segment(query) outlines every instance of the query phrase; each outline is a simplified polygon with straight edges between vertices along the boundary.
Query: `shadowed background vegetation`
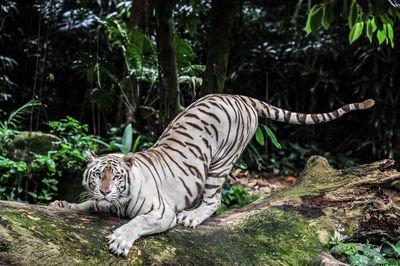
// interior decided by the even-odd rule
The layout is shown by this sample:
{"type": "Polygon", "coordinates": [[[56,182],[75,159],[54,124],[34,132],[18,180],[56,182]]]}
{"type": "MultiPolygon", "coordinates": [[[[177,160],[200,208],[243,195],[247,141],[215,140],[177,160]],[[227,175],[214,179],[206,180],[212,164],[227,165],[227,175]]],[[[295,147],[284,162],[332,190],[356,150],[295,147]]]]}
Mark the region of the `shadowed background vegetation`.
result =
{"type": "Polygon", "coordinates": [[[0,25],[0,116],[2,123],[1,136],[0,191],[4,193],[1,198],[35,202],[47,202],[56,196],[63,197],[67,186],[61,185],[68,179],[79,187],[80,173],[85,166],[84,152],[90,147],[101,154],[113,151],[145,150],[150,147],[170,120],[185,107],[202,95],[213,92],[249,95],[285,109],[301,112],[326,112],[350,102],[358,102],[368,98],[375,98],[376,106],[371,110],[353,113],[331,123],[313,126],[297,126],[261,120],[273,131],[283,149],[278,148],[267,141],[261,146],[255,142],[250,145],[238,165],[276,173],[295,174],[310,155],[319,154],[327,157],[334,166],[341,168],[386,158],[400,159],[400,152],[395,143],[400,143],[399,115],[399,48],[396,41],[400,28],[393,26],[394,38],[382,41],[374,36],[371,43],[366,33],[349,45],[349,24],[378,16],[381,9],[395,23],[398,19],[396,1],[381,1],[381,6],[370,5],[369,9],[359,2],[364,12],[351,23],[351,1],[330,0],[324,4],[339,4],[342,15],[330,20],[328,29],[312,28],[313,34],[306,35],[307,16],[318,1],[206,1],[202,0],[160,1],[85,1],[39,1],[2,1],[0,25]],[[21,138],[23,131],[52,133],[56,147],[43,151],[35,149],[28,133],[28,140],[21,138]],[[30,147],[27,156],[20,158],[22,147],[30,147]]]}

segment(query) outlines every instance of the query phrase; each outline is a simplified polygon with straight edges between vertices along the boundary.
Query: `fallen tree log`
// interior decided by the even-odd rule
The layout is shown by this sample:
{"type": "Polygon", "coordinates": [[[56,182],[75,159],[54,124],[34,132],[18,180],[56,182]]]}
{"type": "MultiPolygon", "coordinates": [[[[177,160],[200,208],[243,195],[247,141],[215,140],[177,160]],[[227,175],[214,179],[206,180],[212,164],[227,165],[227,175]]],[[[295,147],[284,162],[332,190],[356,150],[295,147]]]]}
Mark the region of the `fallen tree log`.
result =
{"type": "Polygon", "coordinates": [[[61,263],[110,264],[122,263],[161,264],[265,264],[270,265],[305,264],[330,261],[327,252],[329,238],[333,236],[342,241],[379,241],[383,237],[393,242],[400,239],[400,211],[382,191],[382,187],[386,184],[400,178],[400,173],[392,169],[394,162],[389,159],[349,169],[334,170],[323,157],[313,156],[308,161],[304,170],[296,183],[288,188],[279,190],[270,196],[265,196],[241,209],[233,209],[212,217],[195,229],[178,226],[165,233],[143,237],[135,243],[127,259],[109,254],[105,238],[112,230],[125,223],[127,220],[107,216],[14,202],[0,201],[0,264],[57,264],[61,263]]]}

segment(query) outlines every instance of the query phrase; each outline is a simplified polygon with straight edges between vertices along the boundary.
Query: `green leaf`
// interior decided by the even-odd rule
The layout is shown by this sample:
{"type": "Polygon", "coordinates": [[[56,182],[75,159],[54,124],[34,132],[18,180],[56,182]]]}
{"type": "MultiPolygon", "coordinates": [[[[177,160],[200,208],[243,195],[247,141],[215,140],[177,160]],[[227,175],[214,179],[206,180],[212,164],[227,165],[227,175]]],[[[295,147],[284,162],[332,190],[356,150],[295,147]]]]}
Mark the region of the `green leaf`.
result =
{"type": "Polygon", "coordinates": [[[263,160],[256,148],[255,146],[250,143],[247,147],[248,151],[250,155],[251,160],[255,162],[256,162],[258,170],[261,170],[262,165],[264,161],[263,160]]]}
{"type": "Polygon", "coordinates": [[[42,104],[41,103],[35,100],[31,100],[16,110],[11,113],[5,123],[6,127],[11,127],[9,126],[16,127],[16,125],[22,117],[24,115],[30,114],[31,108],[36,108],[36,106],[40,106],[42,104]]]}
{"type": "Polygon", "coordinates": [[[251,197],[251,201],[254,201],[260,198],[260,195],[252,195],[251,197]]]}
{"type": "Polygon", "coordinates": [[[323,12],[323,6],[319,4],[317,4],[313,6],[308,16],[306,26],[306,31],[307,35],[311,33],[311,32],[315,32],[321,25],[323,12]]]}
{"type": "Polygon", "coordinates": [[[350,10],[348,18],[348,24],[350,29],[352,29],[354,24],[355,24],[357,17],[357,3],[354,1],[353,1],[350,7],[350,10]]]}
{"type": "Polygon", "coordinates": [[[353,265],[368,265],[370,263],[370,259],[368,257],[357,253],[356,255],[350,256],[350,263],[353,265]]]}
{"type": "Polygon", "coordinates": [[[397,257],[400,257],[400,241],[398,241],[395,245],[390,242],[386,240],[384,242],[393,248],[394,251],[397,257]]]}
{"type": "Polygon", "coordinates": [[[36,199],[38,197],[36,193],[30,191],[26,192],[32,197],[36,199]]]}
{"type": "Polygon", "coordinates": [[[201,21],[198,17],[192,16],[194,17],[189,17],[186,22],[185,25],[191,37],[193,38],[196,32],[196,29],[197,25],[201,23],[201,21]]]}
{"type": "Polygon", "coordinates": [[[370,41],[371,44],[372,42],[372,36],[373,38],[372,34],[373,34],[372,28],[372,24],[371,19],[368,19],[367,24],[366,32],[368,37],[370,41]]]}
{"type": "Polygon", "coordinates": [[[136,152],[139,142],[141,138],[141,136],[138,136],[135,141],[131,151],[134,152],[136,152]]]}
{"type": "Polygon", "coordinates": [[[235,166],[242,169],[242,170],[246,170],[247,169],[247,165],[246,164],[242,159],[239,159],[235,164],[235,166]]]}
{"type": "Polygon", "coordinates": [[[333,21],[334,19],[333,11],[333,7],[334,3],[331,1],[324,5],[323,10],[322,26],[327,30],[329,29],[330,25],[333,21]]]}
{"type": "Polygon", "coordinates": [[[256,140],[260,145],[264,145],[264,136],[262,131],[260,127],[257,127],[256,134],[255,133],[256,140]]]}
{"type": "Polygon", "coordinates": [[[364,22],[362,21],[354,24],[350,32],[349,37],[349,41],[351,45],[354,41],[355,41],[360,37],[364,26],[364,22]]]}
{"type": "Polygon", "coordinates": [[[56,173],[56,166],[54,160],[53,160],[50,158],[48,158],[46,162],[47,165],[49,170],[54,173],[55,171],[56,173]]]}
{"type": "Polygon", "coordinates": [[[370,41],[370,43],[372,43],[373,33],[376,31],[377,27],[375,24],[375,18],[372,18],[367,20],[367,24],[366,29],[367,35],[370,41]]]}
{"type": "Polygon", "coordinates": [[[265,125],[262,125],[267,134],[270,138],[273,144],[279,149],[281,149],[282,148],[280,143],[278,142],[276,137],[272,131],[265,125]]]}
{"type": "Polygon", "coordinates": [[[386,25],[384,25],[382,30],[378,30],[377,35],[377,37],[379,45],[383,43],[383,41],[385,41],[387,37],[386,30],[386,25]]]}
{"type": "Polygon", "coordinates": [[[391,47],[394,48],[394,44],[393,37],[394,37],[392,25],[389,23],[386,24],[387,31],[387,35],[391,44],[391,47]]]}
{"type": "Polygon", "coordinates": [[[130,124],[128,124],[125,129],[122,138],[122,146],[120,146],[121,152],[123,153],[127,153],[131,150],[132,142],[132,133],[133,135],[132,125],[130,124]]]}
{"type": "Polygon", "coordinates": [[[47,79],[50,81],[54,81],[54,74],[53,73],[49,73],[47,79]]]}

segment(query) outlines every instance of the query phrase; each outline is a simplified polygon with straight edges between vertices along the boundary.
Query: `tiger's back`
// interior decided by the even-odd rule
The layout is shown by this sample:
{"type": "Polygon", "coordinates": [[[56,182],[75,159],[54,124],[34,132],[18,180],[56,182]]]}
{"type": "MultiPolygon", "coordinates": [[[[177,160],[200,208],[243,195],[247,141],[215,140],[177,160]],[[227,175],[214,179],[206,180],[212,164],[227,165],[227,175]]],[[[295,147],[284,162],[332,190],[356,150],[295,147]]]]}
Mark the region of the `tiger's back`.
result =
{"type": "Polygon", "coordinates": [[[209,95],[195,102],[173,120],[153,147],[144,153],[151,154],[153,159],[153,167],[166,170],[165,178],[171,180],[162,185],[164,195],[172,202],[171,206],[177,213],[191,206],[198,199],[202,197],[200,209],[195,211],[185,212],[178,216],[178,222],[194,227],[212,214],[219,208],[221,187],[225,181],[232,167],[254,134],[258,125],[258,116],[254,107],[245,103],[239,96],[209,95]],[[176,191],[185,192],[177,195],[176,191]],[[171,182],[175,188],[171,190],[171,182]]]}

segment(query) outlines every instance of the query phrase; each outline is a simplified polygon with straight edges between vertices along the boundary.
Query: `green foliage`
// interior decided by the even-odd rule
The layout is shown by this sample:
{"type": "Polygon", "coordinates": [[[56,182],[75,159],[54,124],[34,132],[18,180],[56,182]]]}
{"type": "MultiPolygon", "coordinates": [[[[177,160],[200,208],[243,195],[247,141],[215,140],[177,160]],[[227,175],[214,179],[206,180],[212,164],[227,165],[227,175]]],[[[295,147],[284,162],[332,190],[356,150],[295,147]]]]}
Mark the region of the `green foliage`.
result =
{"type": "Polygon", "coordinates": [[[43,186],[29,194],[36,202],[46,202],[50,201],[57,191],[58,178],[63,176],[66,171],[82,171],[87,163],[84,154],[89,148],[97,152],[97,147],[95,143],[101,141],[93,137],[87,135],[88,127],[86,124],[82,124],[74,118],[67,116],[67,117],[58,121],[53,121],[49,122],[50,132],[63,140],[57,143],[59,148],[55,151],[48,151],[46,155],[34,154],[34,158],[31,171],[33,176],[47,176],[42,179],[43,186]]]}
{"type": "Polygon", "coordinates": [[[106,147],[108,152],[120,152],[124,153],[141,151],[145,150],[149,148],[153,145],[154,141],[154,137],[151,135],[138,132],[136,128],[133,128],[131,124],[127,125],[123,124],[118,127],[111,127],[108,131],[108,135],[107,142],[109,143],[102,142],[102,145],[106,147]]]}
{"type": "Polygon", "coordinates": [[[349,35],[349,40],[350,44],[351,44],[360,37],[363,30],[364,24],[364,23],[365,22],[361,21],[356,23],[355,24],[352,28],[349,35]]]}
{"type": "MultiPolygon", "coordinates": [[[[247,165],[248,163],[252,164],[256,164],[258,170],[260,170],[265,163],[265,161],[258,151],[256,146],[252,143],[249,143],[242,155],[239,159],[234,165],[242,169],[247,169],[247,165]]],[[[256,142],[263,147],[265,143],[264,135],[264,131],[270,139],[274,146],[278,149],[282,148],[275,135],[270,128],[265,125],[258,125],[260,126],[256,129],[255,138],[256,142]]]]}
{"type": "Polygon", "coordinates": [[[30,110],[28,109],[39,105],[41,103],[30,101],[11,113],[5,121],[0,121],[0,195],[0,199],[13,200],[21,200],[20,196],[23,191],[23,181],[26,177],[26,174],[28,167],[25,162],[17,162],[7,158],[8,152],[8,147],[12,141],[13,137],[19,132],[15,129],[22,119],[24,115],[28,114],[30,110]]]}
{"type": "Polygon", "coordinates": [[[309,34],[314,31],[316,31],[320,27],[322,23],[323,13],[323,5],[319,5],[314,5],[310,11],[306,24],[306,30],[307,34],[309,34]]]}
{"type": "Polygon", "coordinates": [[[125,129],[122,138],[122,143],[118,146],[121,150],[122,153],[127,153],[131,150],[132,144],[132,140],[133,136],[132,133],[133,133],[132,129],[132,125],[130,124],[128,124],[125,129]]]}
{"type": "Polygon", "coordinates": [[[15,128],[19,125],[23,117],[27,115],[35,109],[35,107],[39,106],[42,104],[36,100],[32,100],[30,101],[19,108],[18,109],[11,112],[6,121],[0,121],[0,127],[4,129],[15,128]]]}
{"type": "Polygon", "coordinates": [[[67,153],[70,153],[79,161],[85,160],[83,153],[87,151],[89,148],[95,151],[97,150],[95,143],[99,141],[99,138],[95,138],[87,135],[88,131],[88,124],[82,124],[77,120],[69,116],[65,116],[67,117],[58,121],[53,121],[49,122],[50,132],[51,133],[61,138],[63,141],[59,143],[62,149],[63,150],[60,155],[67,153]],[[73,152],[74,149],[77,152],[73,152]]]}
{"type": "Polygon", "coordinates": [[[110,151],[114,148],[119,148],[121,152],[125,154],[129,152],[136,152],[137,149],[141,138],[140,134],[136,139],[134,143],[133,142],[133,132],[132,125],[128,124],[125,128],[121,139],[121,143],[113,142],[111,142],[108,148],[110,151]]]}
{"type": "Polygon", "coordinates": [[[379,247],[372,247],[367,239],[366,244],[361,246],[357,244],[353,243],[343,243],[334,239],[333,238],[330,242],[331,245],[337,246],[339,251],[348,256],[349,263],[352,265],[400,265],[400,240],[395,245],[389,242],[383,238],[382,241],[385,245],[386,244],[392,248],[394,252],[394,257],[389,254],[385,253],[381,246],[379,247]]]}
{"type": "MultiPolygon", "coordinates": [[[[103,26],[104,30],[107,35],[109,43],[121,52],[125,69],[123,75],[120,74],[121,70],[113,67],[106,58],[104,58],[98,54],[94,55],[83,53],[74,62],[73,67],[76,73],[82,77],[86,77],[87,82],[92,86],[89,96],[90,101],[101,110],[109,113],[117,99],[121,98],[125,106],[133,113],[140,105],[151,106],[156,105],[159,98],[157,91],[159,88],[159,75],[156,43],[149,35],[138,29],[133,29],[125,19],[130,16],[129,10],[131,5],[131,1],[123,1],[117,5],[118,12],[113,12],[105,16],[96,16],[96,21],[103,26]],[[140,89],[144,87],[148,89],[140,89]]],[[[194,65],[195,55],[189,42],[175,34],[174,39],[178,72],[178,81],[181,86],[181,91],[188,95],[195,96],[195,91],[202,82],[201,76],[205,69],[203,65],[194,65]]]]}
{"type": "Polygon", "coordinates": [[[138,30],[128,29],[128,25],[125,24],[120,20],[114,17],[109,17],[105,19],[98,18],[98,21],[104,26],[105,26],[108,37],[112,45],[120,48],[123,54],[125,63],[128,70],[129,75],[138,80],[141,80],[153,82],[157,79],[158,74],[157,65],[156,49],[155,44],[147,35],[138,30]]]}
{"type": "MultiPolygon", "coordinates": [[[[8,154],[7,148],[18,131],[4,126],[0,127],[0,145],[1,149],[0,162],[0,172],[1,176],[0,181],[0,199],[23,201],[27,201],[35,203],[49,203],[57,193],[57,185],[60,178],[68,171],[82,171],[86,164],[86,160],[83,155],[89,147],[96,151],[95,141],[100,141],[87,135],[88,127],[79,123],[76,119],[68,116],[64,120],[49,122],[50,132],[62,140],[54,144],[57,144],[58,149],[48,151],[47,154],[38,154],[32,152],[33,158],[29,165],[25,162],[21,161],[17,161],[7,158],[8,154]]],[[[2,122],[2,125],[10,126],[15,126],[17,121],[22,118],[23,112],[27,107],[21,108],[12,113],[7,121],[2,122]]]]}
{"type": "Polygon", "coordinates": [[[400,259],[400,240],[395,244],[392,243],[388,241],[384,238],[383,237],[382,242],[388,245],[393,249],[395,257],[399,259],[400,259]]]}
{"type": "Polygon", "coordinates": [[[88,124],[82,124],[77,120],[69,116],[58,121],[53,121],[49,122],[50,132],[51,133],[61,138],[63,140],[55,144],[59,144],[59,149],[56,151],[49,151],[47,155],[43,156],[44,155],[39,156],[37,155],[34,162],[48,170],[47,173],[49,176],[53,176],[57,173],[58,176],[62,176],[63,171],[67,169],[74,170],[82,170],[86,165],[86,159],[85,154],[88,149],[90,149],[96,152],[97,150],[96,142],[102,144],[104,143],[97,137],[87,135],[88,129],[88,124]]]}
{"type": "Polygon", "coordinates": [[[393,30],[394,24],[400,17],[400,12],[397,7],[391,1],[360,1],[354,0],[350,1],[330,0],[323,3],[314,5],[309,12],[306,24],[306,33],[309,34],[318,30],[322,25],[327,31],[331,24],[340,16],[347,16],[348,25],[350,29],[350,32],[348,37],[350,45],[361,36],[365,25],[367,25],[366,29],[366,33],[371,44],[373,40],[373,35],[377,28],[376,37],[380,46],[385,40],[386,44],[390,44],[393,49],[394,47],[394,37],[393,30]]]}
{"type": "Polygon", "coordinates": [[[255,137],[256,135],[256,140],[259,144],[263,146],[264,144],[264,135],[262,131],[263,128],[269,137],[276,148],[280,149],[282,148],[277,139],[275,135],[271,130],[270,128],[265,125],[261,125],[257,128],[256,132],[255,137]]]}
{"type": "Polygon", "coordinates": [[[224,211],[231,207],[240,208],[245,205],[259,198],[261,196],[257,195],[250,196],[249,189],[241,187],[242,186],[233,186],[228,182],[227,182],[223,185],[222,189],[222,193],[221,206],[216,212],[216,214],[222,213],[224,211]]]}
{"type": "MultiPolygon", "coordinates": [[[[8,117],[5,121],[0,121],[0,156],[7,156],[8,151],[7,149],[12,140],[15,135],[20,132],[16,129],[21,122],[24,116],[28,115],[36,107],[41,105],[41,103],[36,101],[32,100],[22,106],[16,110],[11,112],[8,117]]],[[[9,164],[13,169],[12,163],[5,160],[5,165],[9,164]]],[[[16,172],[23,171],[19,166],[15,168],[19,170],[16,172]]]]}
{"type": "Polygon", "coordinates": [[[246,169],[248,168],[248,164],[251,165],[256,165],[257,169],[260,170],[265,163],[256,146],[256,145],[251,142],[250,142],[245,149],[241,156],[235,164],[235,166],[240,168],[242,169],[246,169]]]}
{"type": "MultiPolygon", "coordinates": [[[[27,166],[26,162],[16,162],[7,158],[3,156],[0,156],[0,175],[1,173],[0,182],[0,200],[16,200],[21,201],[21,194],[23,191],[23,185],[22,181],[26,178],[27,166]]],[[[1,128],[0,133],[1,135],[1,128]]]]}

